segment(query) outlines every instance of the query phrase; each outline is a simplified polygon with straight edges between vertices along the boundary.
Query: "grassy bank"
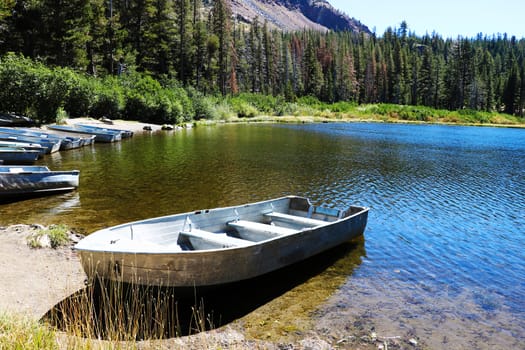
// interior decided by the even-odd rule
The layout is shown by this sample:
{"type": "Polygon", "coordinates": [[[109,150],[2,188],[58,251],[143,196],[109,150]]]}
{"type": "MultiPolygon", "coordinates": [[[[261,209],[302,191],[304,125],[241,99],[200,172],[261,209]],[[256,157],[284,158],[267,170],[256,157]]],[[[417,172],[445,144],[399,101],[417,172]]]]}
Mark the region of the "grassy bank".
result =
{"type": "Polygon", "coordinates": [[[217,118],[210,118],[215,121],[220,120],[230,121],[287,122],[285,123],[364,121],[399,123],[425,123],[448,124],[490,126],[519,127],[525,127],[525,119],[501,113],[466,110],[453,111],[434,109],[429,107],[386,104],[373,104],[361,105],[345,102],[329,104],[310,98],[301,99],[297,102],[291,103],[266,96],[243,95],[226,99],[219,108],[220,114],[217,118]]]}
{"type": "Polygon", "coordinates": [[[26,318],[5,314],[0,314],[0,349],[45,349],[57,349],[58,345],[56,339],[56,335],[54,331],[48,327],[37,322],[37,321],[26,318]]]}

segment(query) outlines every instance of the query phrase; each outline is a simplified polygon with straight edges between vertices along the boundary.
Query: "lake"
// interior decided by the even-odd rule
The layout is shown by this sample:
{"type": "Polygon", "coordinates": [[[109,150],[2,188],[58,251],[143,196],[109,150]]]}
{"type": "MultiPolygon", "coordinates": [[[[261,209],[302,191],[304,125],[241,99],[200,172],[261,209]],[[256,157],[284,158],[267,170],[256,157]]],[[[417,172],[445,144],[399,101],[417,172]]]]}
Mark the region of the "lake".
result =
{"type": "Polygon", "coordinates": [[[193,210],[240,204],[290,194],[308,196],[315,204],[342,208],[352,203],[371,207],[364,238],[321,271],[245,316],[243,326],[247,334],[259,336],[270,328],[256,320],[267,317],[292,323],[299,330],[311,329],[329,338],[345,338],[353,328],[373,329],[382,336],[400,336],[414,338],[431,348],[466,348],[489,349],[525,348],[525,130],[481,127],[363,123],[335,124],[254,124],[203,126],[183,131],[138,135],[117,144],[98,144],[92,147],[53,154],[40,162],[54,169],[81,169],[80,187],[77,192],[15,203],[0,205],[0,224],[29,223],[64,223],[86,232],[129,221],[193,210]]]}

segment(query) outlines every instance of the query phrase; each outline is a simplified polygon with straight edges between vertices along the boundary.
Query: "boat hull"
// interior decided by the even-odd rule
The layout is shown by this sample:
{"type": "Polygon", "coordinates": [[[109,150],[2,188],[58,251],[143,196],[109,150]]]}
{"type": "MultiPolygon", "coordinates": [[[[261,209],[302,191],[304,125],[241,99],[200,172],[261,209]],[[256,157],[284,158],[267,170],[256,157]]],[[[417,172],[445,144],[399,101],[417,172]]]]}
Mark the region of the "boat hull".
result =
{"type": "Polygon", "coordinates": [[[37,166],[17,167],[19,166],[0,166],[0,199],[11,199],[18,196],[49,194],[59,192],[71,191],[77,188],[79,184],[79,170],[67,171],[50,171],[47,167],[37,166]]]}
{"type": "Polygon", "coordinates": [[[36,150],[26,150],[20,147],[0,147],[0,160],[2,160],[4,164],[32,164],[40,157],[40,152],[36,150]]]}
{"type": "Polygon", "coordinates": [[[189,222],[195,227],[218,231],[229,230],[226,223],[240,219],[263,220],[264,213],[277,210],[286,211],[293,202],[307,203],[307,199],[292,196],[274,200],[234,207],[200,211],[153,219],[122,225],[99,231],[87,237],[76,246],[84,269],[90,279],[99,278],[137,284],[178,287],[209,286],[231,283],[256,277],[298,262],[332,248],[363,234],[367,223],[368,208],[360,207],[351,207],[345,211],[339,211],[341,217],[315,227],[304,228],[292,234],[279,235],[258,241],[248,241],[247,245],[215,249],[187,250],[181,249],[182,233],[173,234],[171,241],[167,238],[160,244],[156,245],[146,238],[155,236],[154,231],[162,231],[163,237],[168,237],[166,226],[173,232],[184,231],[189,222]]]}
{"type": "Polygon", "coordinates": [[[27,150],[31,150],[38,151],[39,153],[39,157],[44,155],[46,151],[46,149],[39,144],[33,143],[22,142],[18,142],[6,141],[0,140],[0,147],[14,147],[21,148],[27,150]]]}

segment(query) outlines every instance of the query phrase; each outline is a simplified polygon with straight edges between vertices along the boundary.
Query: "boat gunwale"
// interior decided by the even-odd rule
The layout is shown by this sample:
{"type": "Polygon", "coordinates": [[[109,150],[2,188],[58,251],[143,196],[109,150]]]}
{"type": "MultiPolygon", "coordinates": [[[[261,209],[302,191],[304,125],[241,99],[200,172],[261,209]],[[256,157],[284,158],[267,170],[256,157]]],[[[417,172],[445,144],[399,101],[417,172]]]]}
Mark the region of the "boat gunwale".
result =
{"type": "MultiPolygon", "coordinates": [[[[326,221],[325,224],[306,228],[299,230],[295,233],[287,235],[278,235],[259,241],[251,241],[247,240],[250,244],[243,246],[237,246],[207,249],[182,250],[177,243],[171,243],[180,249],[169,250],[151,240],[142,240],[159,246],[155,247],[161,250],[149,251],[145,251],[134,249],[125,250],[121,249],[110,250],[106,249],[82,247],[82,240],[73,247],[80,253],[87,252],[94,253],[126,255],[130,254],[137,255],[155,255],[159,256],[168,255],[190,255],[219,253],[224,251],[241,250],[245,251],[252,248],[259,247],[274,241],[292,238],[314,231],[331,226],[340,224],[362,214],[369,211],[370,207],[352,205],[345,209],[340,209],[344,212],[348,212],[352,208],[356,208],[360,210],[345,217],[336,219],[335,221],[326,221]]],[[[199,215],[202,213],[209,213],[213,211],[230,210],[243,207],[255,206],[284,200],[301,199],[305,199],[311,207],[313,205],[309,199],[305,197],[291,195],[277,198],[244,204],[221,207],[210,209],[195,210],[189,212],[173,214],[129,222],[105,228],[95,231],[87,236],[95,235],[99,236],[106,232],[110,232],[140,224],[146,224],[173,218],[194,215],[199,215]]]]}

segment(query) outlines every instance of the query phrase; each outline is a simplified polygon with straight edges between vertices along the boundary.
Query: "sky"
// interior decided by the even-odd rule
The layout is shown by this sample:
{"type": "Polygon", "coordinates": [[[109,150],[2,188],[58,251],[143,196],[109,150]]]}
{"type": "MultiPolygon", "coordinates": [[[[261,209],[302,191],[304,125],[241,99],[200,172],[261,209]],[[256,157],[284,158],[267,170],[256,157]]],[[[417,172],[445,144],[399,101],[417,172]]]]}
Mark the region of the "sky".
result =
{"type": "Polygon", "coordinates": [[[445,38],[456,38],[460,36],[470,38],[476,37],[479,32],[487,35],[507,33],[509,37],[515,35],[518,39],[525,38],[525,0],[418,0],[327,0],[333,6],[350,16],[355,18],[381,37],[387,27],[398,28],[403,20],[407,22],[409,31],[421,36],[435,32],[445,38]]]}

